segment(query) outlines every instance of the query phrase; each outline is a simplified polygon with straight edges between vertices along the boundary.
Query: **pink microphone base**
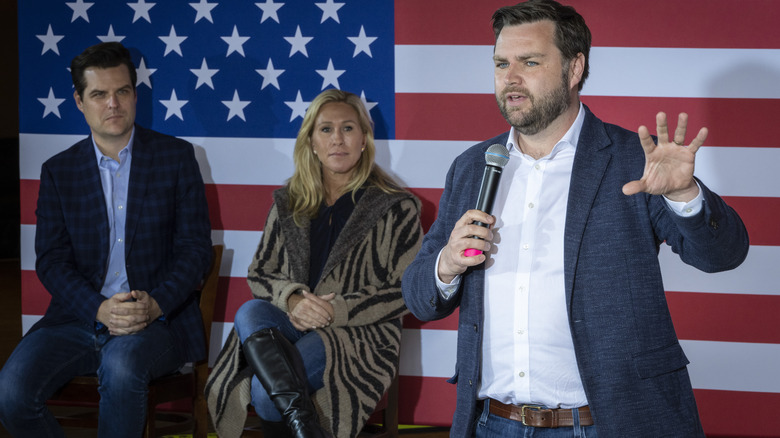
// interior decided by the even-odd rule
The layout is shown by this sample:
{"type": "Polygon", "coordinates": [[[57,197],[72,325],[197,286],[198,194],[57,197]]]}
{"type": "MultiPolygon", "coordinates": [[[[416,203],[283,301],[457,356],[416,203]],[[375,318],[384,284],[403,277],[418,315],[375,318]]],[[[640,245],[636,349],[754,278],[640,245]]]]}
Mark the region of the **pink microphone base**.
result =
{"type": "Polygon", "coordinates": [[[464,251],[464,255],[468,257],[470,257],[478,255],[484,253],[480,250],[472,248],[469,248],[464,251]]]}

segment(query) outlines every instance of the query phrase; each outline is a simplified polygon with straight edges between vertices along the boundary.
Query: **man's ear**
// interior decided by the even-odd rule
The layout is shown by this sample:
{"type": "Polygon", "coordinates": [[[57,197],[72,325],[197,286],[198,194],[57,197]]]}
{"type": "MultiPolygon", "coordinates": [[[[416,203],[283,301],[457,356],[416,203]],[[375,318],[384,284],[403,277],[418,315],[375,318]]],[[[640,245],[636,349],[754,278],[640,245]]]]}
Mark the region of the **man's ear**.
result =
{"type": "Polygon", "coordinates": [[[76,104],[79,110],[83,113],[83,102],[77,91],[74,91],[73,96],[76,104]]]}
{"type": "Polygon", "coordinates": [[[585,60],[584,54],[580,52],[576,56],[575,58],[571,60],[569,67],[569,84],[570,88],[578,88],[579,84],[582,80],[583,72],[584,72],[585,60]]]}

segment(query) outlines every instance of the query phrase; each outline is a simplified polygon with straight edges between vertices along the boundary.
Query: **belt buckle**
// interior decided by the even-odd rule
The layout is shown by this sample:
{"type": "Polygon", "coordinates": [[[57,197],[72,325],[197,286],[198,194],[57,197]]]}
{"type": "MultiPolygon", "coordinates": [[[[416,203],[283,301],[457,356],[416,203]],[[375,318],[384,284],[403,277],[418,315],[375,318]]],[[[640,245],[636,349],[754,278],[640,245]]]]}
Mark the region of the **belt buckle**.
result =
{"type": "Polygon", "coordinates": [[[526,409],[531,409],[539,411],[540,410],[544,409],[544,407],[536,405],[527,405],[525,404],[521,406],[521,420],[522,424],[526,426],[530,426],[530,425],[526,423],[526,409]]]}

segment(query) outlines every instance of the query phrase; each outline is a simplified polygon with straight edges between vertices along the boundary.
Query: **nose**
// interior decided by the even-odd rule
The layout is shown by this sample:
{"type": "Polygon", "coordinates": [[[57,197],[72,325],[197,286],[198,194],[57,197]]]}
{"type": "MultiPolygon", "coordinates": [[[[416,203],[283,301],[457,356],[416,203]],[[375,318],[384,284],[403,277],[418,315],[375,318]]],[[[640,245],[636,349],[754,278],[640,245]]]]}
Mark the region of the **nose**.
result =
{"type": "Polygon", "coordinates": [[[337,144],[339,144],[343,143],[344,139],[344,133],[339,129],[335,129],[333,132],[332,141],[337,144]]]}
{"type": "Polygon", "coordinates": [[[521,84],[522,80],[519,67],[512,63],[503,70],[502,71],[504,76],[503,81],[505,85],[514,85],[521,84]]]}
{"type": "Polygon", "coordinates": [[[119,106],[119,100],[117,95],[115,94],[110,94],[108,100],[107,99],[107,104],[109,108],[115,108],[119,106]]]}

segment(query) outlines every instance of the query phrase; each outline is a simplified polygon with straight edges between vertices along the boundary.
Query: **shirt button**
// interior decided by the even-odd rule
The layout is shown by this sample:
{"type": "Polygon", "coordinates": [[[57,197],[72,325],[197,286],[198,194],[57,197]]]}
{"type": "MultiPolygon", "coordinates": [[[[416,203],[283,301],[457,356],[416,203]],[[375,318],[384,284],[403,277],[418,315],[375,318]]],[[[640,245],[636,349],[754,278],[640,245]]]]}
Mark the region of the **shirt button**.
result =
{"type": "Polygon", "coordinates": [[[520,378],[525,377],[525,372],[522,371],[518,374],[520,378]]]}
{"type": "Polygon", "coordinates": [[[522,335],[526,332],[525,331],[521,329],[519,330],[517,330],[517,334],[522,335]]]}
{"type": "Polygon", "coordinates": [[[528,245],[530,244],[524,244],[523,247],[524,250],[528,250],[530,246],[528,245]]]}
{"type": "Polygon", "coordinates": [[[117,208],[120,210],[123,210],[123,205],[119,205],[117,208]]]}
{"type": "Polygon", "coordinates": [[[119,271],[115,272],[115,276],[119,276],[121,274],[118,272],[119,271]]]}
{"type": "Polygon", "coordinates": [[[541,168],[542,167],[538,164],[537,164],[533,167],[537,170],[540,170],[541,168]]]}
{"type": "Polygon", "coordinates": [[[121,238],[117,239],[118,241],[118,242],[122,243],[120,242],[123,242],[123,239],[121,238]]]}
{"type": "Polygon", "coordinates": [[[686,213],[690,213],[692,212],[692,208],[686,208],[685,211],[686,213]]]}
{"type": "Polygon", "coordinates": [[[528,206],[531,210],[532,209],[535,207],[534,203],[529,203],[528,206]]]}

